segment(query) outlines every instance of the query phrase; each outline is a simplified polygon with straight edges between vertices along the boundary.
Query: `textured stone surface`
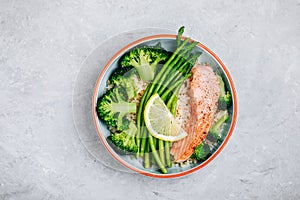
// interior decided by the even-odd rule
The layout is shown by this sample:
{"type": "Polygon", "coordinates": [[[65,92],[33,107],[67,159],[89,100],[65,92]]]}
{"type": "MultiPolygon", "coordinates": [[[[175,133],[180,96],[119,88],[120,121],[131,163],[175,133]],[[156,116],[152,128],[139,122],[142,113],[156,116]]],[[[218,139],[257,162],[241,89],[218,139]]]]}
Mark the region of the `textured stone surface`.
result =
{"type": "Polygon", "coordinates": [[[249,1],[137,1],[133,0],[125,1],[118,0],[88,1],[78,0],[74,1],[0,0],[0,163],[0,200],[16,199],[29,200],[40,199],[123,199],[171,199],[300,199],[300,155],[299,151],[300,133],[300,1],[259,0],[249,1]],[[182,25],[186,26],[186,34],[197,39],[209,47],[222,59],[232,75],[237,89],[239,106],[237,126],[231,139],[222,153],[204,169],[182,178],[164,180],[151,178],[110,168],[94,158],[81,143],[73,122],[72,103],[73,86],[82,63],[92,50],[109,37],[124,31],[148,27],[168,28],[175,31],[182,25]]]}

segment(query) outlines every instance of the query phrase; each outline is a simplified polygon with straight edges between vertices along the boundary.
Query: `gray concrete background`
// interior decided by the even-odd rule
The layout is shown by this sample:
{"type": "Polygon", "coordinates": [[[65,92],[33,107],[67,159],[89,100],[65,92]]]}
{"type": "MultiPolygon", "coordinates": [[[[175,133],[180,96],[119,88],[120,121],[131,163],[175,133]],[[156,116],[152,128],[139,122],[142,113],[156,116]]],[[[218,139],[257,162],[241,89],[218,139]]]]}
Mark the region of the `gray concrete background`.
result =
{"type": "Polygon", "coordinates": [[[300,199],[300,155],[299,151],[300,135],[300,1],[259,0],[249,1],[160,1],[110,0],[40,1],[0,0],[0,196],[0,200],[71,199],[244,199],[300,199]],[[185,34],[194,37],[209,47],[222,59],[232,75],[237,89],[239,106],[237,126],[227,146],[216,159],[203,169],[185,177],[173,179],[155,179],[110,168],[94,158],[81,143],[73,122],[72,103],[72,93],[76,78],[82,63],[92,50],[109,37],[125,31],[149,27],[167,28],[175,31],[182,25],[186,26],[185,34]]]}

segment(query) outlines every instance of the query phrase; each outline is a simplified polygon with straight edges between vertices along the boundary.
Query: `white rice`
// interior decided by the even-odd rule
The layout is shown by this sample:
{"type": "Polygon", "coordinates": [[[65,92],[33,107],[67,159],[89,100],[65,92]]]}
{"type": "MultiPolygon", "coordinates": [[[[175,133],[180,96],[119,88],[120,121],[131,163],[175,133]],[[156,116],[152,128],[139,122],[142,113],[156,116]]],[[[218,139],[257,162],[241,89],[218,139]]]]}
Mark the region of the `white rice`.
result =
{"type": "Polygon", "coordinates": [[[182,128],[186,126],[184,125],[187,123],[189,116],[190,111],[191,113],[191,107],[189,101],[190,101],[190,97],[188,93],[190,87],[190,83],[189,80],[185,80],[182,86],[179,91],[178,95],[177,108],[176,115],[176,119],[182,128]]]}
{"type": "MultiPolygon", "coordinates": [[[[139,78],[137,74],[134,74],[132,77],[133,81],[134,80],[137,91],[137,94],[135,98],[130,101],[132,102],[136,102],[137,104],[137,108],[138,108],[140,100],[148,84],[148,83],[143,81],[139,78]]],[[[127,119],[134,121],[135,123],[136,121],[136,114],[134,113],[129,113],[126,115],[127,119]]]]}

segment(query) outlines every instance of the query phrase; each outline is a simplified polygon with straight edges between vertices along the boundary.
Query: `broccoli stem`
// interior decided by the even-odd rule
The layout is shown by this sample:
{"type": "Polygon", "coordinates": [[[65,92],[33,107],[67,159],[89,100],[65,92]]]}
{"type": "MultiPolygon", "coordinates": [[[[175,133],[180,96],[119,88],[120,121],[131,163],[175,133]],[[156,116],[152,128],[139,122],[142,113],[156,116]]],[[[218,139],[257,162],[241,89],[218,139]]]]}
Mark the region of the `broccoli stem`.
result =
{"type": "Polygon", "coordinates": [[[146,64],[139,65],[138,67],[136,66],[135,68],[138,72],[139,75],[143,81],[148,82],[146,81],[151,81],[153,79],[155,70],[150,64],[149,66],[146,62],[146,64]]]}
{"type": "Polygon", "coordinates": [[[227,111],[226,114],[225,113],[222,117],[221,116],[219,120],[218,118],[218,121],[213,124],[209,131],[211,134],[218,135],[221,127],[225,121],[229,118],[227,111]]]}
{"type": "Polygon", "coordinates": [[[136,112],[136,103],[131,103],[127,102],[123,101],[125,102],[120,102],[114,103],[114,102],[110,105],[112,105],[112,110],[117,113],[118,112],[123,113],[127,114],[125,113],[132,113],[136,112]]]}

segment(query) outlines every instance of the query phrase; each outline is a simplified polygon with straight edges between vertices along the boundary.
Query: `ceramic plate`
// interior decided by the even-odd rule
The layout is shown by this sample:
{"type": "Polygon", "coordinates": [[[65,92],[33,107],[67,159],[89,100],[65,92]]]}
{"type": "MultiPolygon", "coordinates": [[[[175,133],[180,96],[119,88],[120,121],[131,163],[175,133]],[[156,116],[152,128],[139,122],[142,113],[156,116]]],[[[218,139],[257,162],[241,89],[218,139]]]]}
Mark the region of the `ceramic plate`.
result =
{"type": "Polygon", "coordinates": [[[118,51],[114,56],[110,58],[98,77],[94,90],[92,102],[92,109],[94,121],[98,135],[102,143],[111,156],[115,158],[121,164],[130,169],[141,174],[153,177],[164,178],[178,177],[189,174],[203,167],[213,160],[221,151],[228,141],[233,131],[236,122],[237,112],[237,104],[235,88],[231,77],[223,62],[207,47],[200,43],[196,47],[194,51],[202,52],[201,56],[198,58],[198,62],[203,63],[208,63],[217,73],[221,75],[227,88],[232,95],[232,105],[228,108],[229,118],[222,130],[221,141],[217,143],[213,146],[211,155],[206,160],[194,162],[183,165],[174,165],[170,168],[168,168],[168,174],[162,174],[160,170],[154,164],[151,168],[145,169],[141,160],[135,158],[134,156],[121,154],[115,149],[107,139],[110,134],[110,132],[104,122],[98,118],[96,110],[97,99],[105,93],[108,79],[114,70],[118,67],[119,59],[127,52],[134,48],[141,46],[154,46],[158,43],[161,43],[162,48],[172,52],[176,49],[176,39],[177,35],[167,34],[161,34],[159,35],[154,35],[142,38],[129,44],[118,51]]]}

